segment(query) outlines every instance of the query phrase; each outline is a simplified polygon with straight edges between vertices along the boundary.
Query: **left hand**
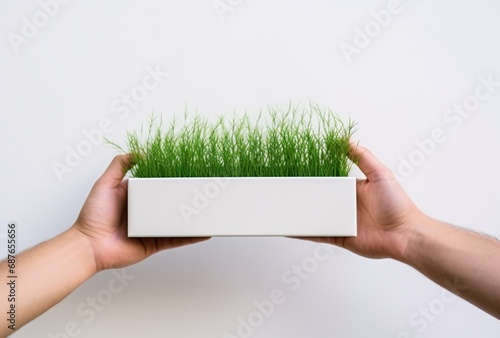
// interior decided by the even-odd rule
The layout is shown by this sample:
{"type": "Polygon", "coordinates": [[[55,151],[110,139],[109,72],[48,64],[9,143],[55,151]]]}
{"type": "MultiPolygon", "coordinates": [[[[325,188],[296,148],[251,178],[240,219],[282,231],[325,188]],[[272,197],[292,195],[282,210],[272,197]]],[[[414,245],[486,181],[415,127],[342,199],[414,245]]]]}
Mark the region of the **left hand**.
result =
{"type": "Polygon", "coordinates": [[[131,154],[116,156],[102,176],[97,180],[89,194],[73,227],[85,236],[90,242],[93,252],[97,271],[112,268],[119,268],[128,266],[141,261],[159,251],[199,242],[209,238],[127,238],[127,193],[128,181],[122,179],[133,164],[131,154]]]}

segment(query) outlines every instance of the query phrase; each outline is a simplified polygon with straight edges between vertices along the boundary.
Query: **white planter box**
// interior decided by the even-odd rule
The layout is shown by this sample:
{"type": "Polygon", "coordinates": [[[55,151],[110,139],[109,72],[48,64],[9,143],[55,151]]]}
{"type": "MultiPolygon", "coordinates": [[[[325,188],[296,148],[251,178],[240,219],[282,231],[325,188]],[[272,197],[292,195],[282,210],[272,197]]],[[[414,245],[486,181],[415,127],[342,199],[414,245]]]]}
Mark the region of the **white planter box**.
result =
{"type": "Polygon", "coordinates": [[[128,185],[128,237],[249,236],[356,236],[356,180],[351,177],[265,177],[235,178],[130,178],[128,185]]]}

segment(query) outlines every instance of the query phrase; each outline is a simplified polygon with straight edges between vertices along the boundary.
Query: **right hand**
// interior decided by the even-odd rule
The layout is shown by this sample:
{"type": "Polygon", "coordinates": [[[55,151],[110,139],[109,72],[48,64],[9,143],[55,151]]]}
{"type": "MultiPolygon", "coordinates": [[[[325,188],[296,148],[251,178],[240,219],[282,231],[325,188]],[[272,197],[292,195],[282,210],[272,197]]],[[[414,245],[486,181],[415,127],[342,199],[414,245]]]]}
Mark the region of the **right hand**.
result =
{"type": "Polygon", "coordinates": [[[342,247],[360,255],[371,258],[393,258],[399,260],[403,260],[405,250],[408,243],[412,228],[424,223],[423,220],[428,217],[419,210],[403,189],[392,172],[367,149],[351,143],[350,148],[350,158],[358,161],[358,166],[367,178],[357,180],[357,222],[358,228],[357,237],[311,237],[303,239],[332,244],[342,247]]]}

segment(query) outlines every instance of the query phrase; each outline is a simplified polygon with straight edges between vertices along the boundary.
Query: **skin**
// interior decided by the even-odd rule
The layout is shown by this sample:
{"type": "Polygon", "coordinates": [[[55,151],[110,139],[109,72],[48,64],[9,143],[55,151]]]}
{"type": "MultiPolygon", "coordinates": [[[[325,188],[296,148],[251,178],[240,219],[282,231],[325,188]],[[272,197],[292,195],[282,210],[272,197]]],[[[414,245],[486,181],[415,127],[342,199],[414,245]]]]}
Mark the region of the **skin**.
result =
{"type": "MultiPolygon", "coordinates": [[[[16,330],[58,303],[84,282],[99,272],[106,269],[126,267],[139,262],[160,251],[206,240],[206,238],[127,238],[127,180],[123,180],[125,173],[132,166],[130,154],[115,157],[103,175],[97,180],[81,210],[78,219],[71,228],[54,238],[40,244],[16,256],[17,293],[16,304],[16,330]]],[[[0,281],[6,281],[8,273],[7,261],[1,261],[0,266],[0,281]]],[[[5,337],[12,332],[4,322],[0,327],[0,336],[5,337]]],[[[1,282],[0,287],[1,295],[8,295],[7,283],[1,282]]],[[[6,297],[2,297],[2,309],[7,309],[6,297]]]]}
{"type": "Polygon", "coordinates": [[[365,257],[374,258],[391,258],[411,266],[438,284],[480,308],[500,320],[500,243],[497,239],[448,224],[431,218],[418,209],[403,189],[391,171],[368,150],[351,143],[351,159],[358,159],[358,166],[367,178],[357,181],[357,203],[358,237],[337,237],[303,238],[319,242],[337,245],[365,257]]]}
{"type": "MultiPolygon", "coordinates": [[[[303,238],[309,240],[340,246],[362,256],[372,258],[390,258],[412,266],[435,282],[499,319],[500,315],[500,244],[498,240],[435,220],[421,212],[404,191],[392,173],[367,149],[351,144],[351,158],[356,160],[366,179],[358,180],[357,187],[358,237],[333,237],[303,238]]],[[[207,238],[128,238],[126,233],[127,223],[126,214],[127,181],[123,177],[132,164],[129,154],[115,157],[106,171],[95,183],[74,225],[68,230],[56,237],[18,255],[16,263],[16,273],[19,277],[17,287],[17,306],[16,330],[59,302],[84,282],[100,271],[107,269],[125,267],[139,262],[159,251],[202,241],[207,238]]],[[[8,270],[7,263],[3,260],[0,264],[0,280],[7,280],[8,270]]],[[[4,325],[0,325],[0,336],[5,337],[12,332],[4,325]]],[[[0,283],[1,294],[8,294],[6,283],[0,283]]],[[[7,303],[2,308],[7,309],[7,303]]]]}

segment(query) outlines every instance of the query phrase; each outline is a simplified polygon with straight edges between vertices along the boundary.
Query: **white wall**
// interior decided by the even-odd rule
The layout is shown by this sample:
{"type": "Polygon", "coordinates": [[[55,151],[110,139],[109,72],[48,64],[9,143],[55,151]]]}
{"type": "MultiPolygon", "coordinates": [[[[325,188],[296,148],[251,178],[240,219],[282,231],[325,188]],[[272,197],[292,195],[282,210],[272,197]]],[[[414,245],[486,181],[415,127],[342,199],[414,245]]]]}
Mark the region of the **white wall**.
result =
{"type": "MultiPolygon", "coordinates": [[[[500,5],[495,0],[443,2],[402,0],[394,9],[393,1],[362,1],[220,0],[234,6],[220,17],[213,6],[214,1],[72,1],[50,9],[53,15],[45,23],[41,6],[51,0],[23,1],[4,0],[0,4],[0,140],[2,156],[0,171],[0,226],[3,232],[8,221],[17,221],[22,250],[64,231],[74,220],[91,186],[117,151],[104,143],[95,145],[75,168],[58,179],[53,167],[54,161],[64,164],[69,148],[75,149],[85,138],[83,133],[108,120],[114,130],[104,136],[123,144],[126,131],[136,128],[154,111],[168,118],[187,107],[209,114],[247,109],[254,113],[263,105],[313,100],[359,122],[356,136],[402,178],[404,187],[421,208],[432,216],[497,236],[500,235],[498,205],[500,200],[499,159],[500,88],[497,83],[488,99],[474,101],[475,88],[486,78],[500,83],[500,5]],[[140,85],[148,67],[170,73],[135,109],[116,111],[125,106],[117,100],[140,85]],[[438,127],[446,139],[427,155],[419,157],[416,141],[431,137],[438,127]],[[340,47],[355,44],[358,28],[371,34],[370,42],[348,58],[340,47]],[[371,12],[392,8],[391,21],[381,28],[371,12]],[[466,119],[449,110],[464,102],[473,111],[466,119]],[[403,159],[419,162],[411,173],[401,166],[403,159]],[[41,26],[30,31],[25,20],[41,26]]],[[[407,266],[391,261],[364,259],[336,248],[297,288],[282,275],[289,276],[292,267],[310,258],[318,245],[284,238],[216,238],[199,245],[168,251],[118,273],[135,277],[98,312],[85,305],[89,298],[106,295],[108,284],[116,276],[110,271],[99,274],[51,310],[19,331],[14,337],[66,337],[59,333],[71,322],[78,326],[78,337],[235,337],[239,317],[258,319],[254,302],[268,299],[275,288],[282,291],[287,300],[253,329],[252,337],[499,337],[498,321],[458,298],[445,304],[440,298],[443,290],[407,266]],[[431,308],[427,318],[418,312],[431,308]]]]}

